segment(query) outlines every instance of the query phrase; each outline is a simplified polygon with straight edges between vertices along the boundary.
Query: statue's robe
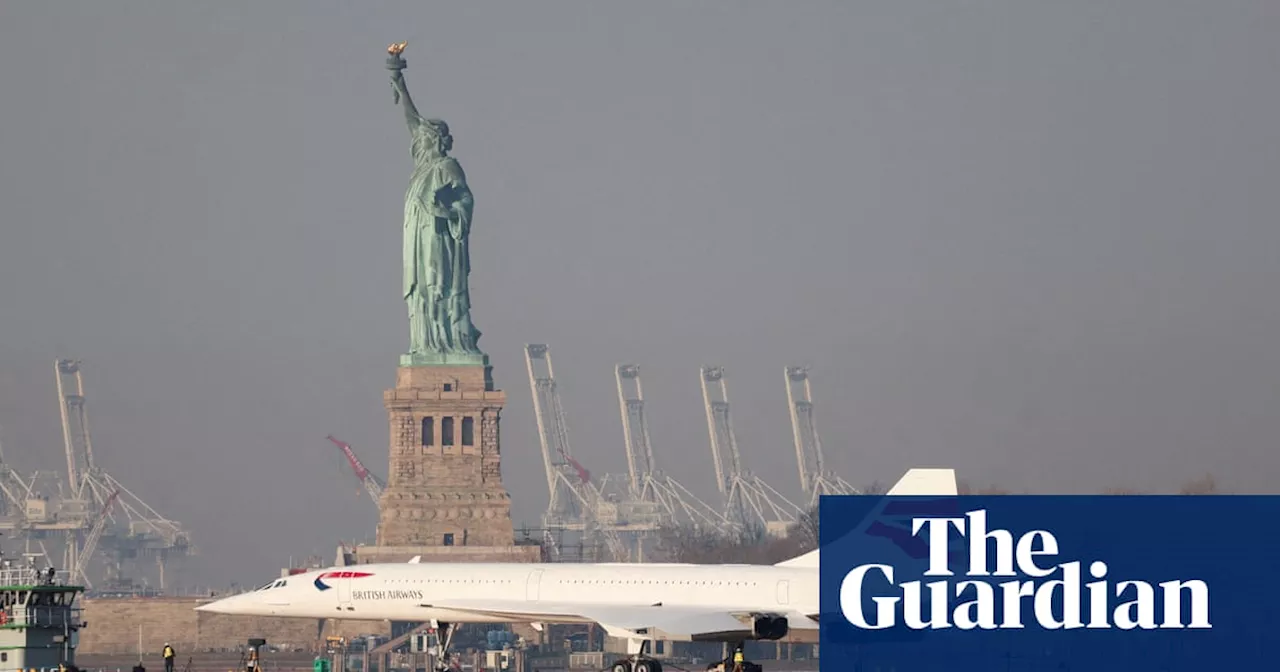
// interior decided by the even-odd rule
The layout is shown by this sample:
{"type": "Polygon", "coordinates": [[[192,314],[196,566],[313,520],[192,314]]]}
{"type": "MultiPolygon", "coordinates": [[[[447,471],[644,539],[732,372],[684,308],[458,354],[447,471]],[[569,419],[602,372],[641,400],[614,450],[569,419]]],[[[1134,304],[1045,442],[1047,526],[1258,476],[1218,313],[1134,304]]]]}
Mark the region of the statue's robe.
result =
{"type": "Polygon", "coordinates": [[[417,162],[405,199],[403,258],[404,266],[403,295],[409,306],[411,329],[411,353],[479,353],[476,344],[480,334],[471,321],[468,278],[470,269],[468,243],[473,205],[473,199],[461,167],[453,157],[441,156],[417,162]],[[433,202],[448,211],[449,217],[437,217],[428,204],[433,202]]]}

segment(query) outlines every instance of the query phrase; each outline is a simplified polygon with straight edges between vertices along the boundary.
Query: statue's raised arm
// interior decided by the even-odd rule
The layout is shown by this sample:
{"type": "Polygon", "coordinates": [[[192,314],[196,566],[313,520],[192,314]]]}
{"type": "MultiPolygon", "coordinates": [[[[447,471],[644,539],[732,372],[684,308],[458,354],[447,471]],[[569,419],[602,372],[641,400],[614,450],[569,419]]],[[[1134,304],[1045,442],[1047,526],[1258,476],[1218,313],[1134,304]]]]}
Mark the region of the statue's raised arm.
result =
{"type": "Polygon", "coordinates": [[[408,91],[403,72],[408,65],[401,55],[407,45],[406,41],[390,45],[387,50],[389,54],[386,67],[392,71],[391,78],[394,98],[394,102],[403,105],[407,123],[411,130],[424,121],[416,108],[408,91]]]}

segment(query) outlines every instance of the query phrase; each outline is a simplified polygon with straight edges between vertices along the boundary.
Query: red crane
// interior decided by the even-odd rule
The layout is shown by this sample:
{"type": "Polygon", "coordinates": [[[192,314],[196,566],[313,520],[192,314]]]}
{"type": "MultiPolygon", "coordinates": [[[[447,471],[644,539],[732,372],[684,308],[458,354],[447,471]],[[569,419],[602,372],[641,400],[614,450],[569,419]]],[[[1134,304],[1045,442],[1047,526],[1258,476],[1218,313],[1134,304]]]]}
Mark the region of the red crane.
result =
{"type": "Polygon", "coordinates": [[[356,455],[350,445],[328,434],[326,438],[340,449],[346,458],[352,470],[364,486],[376,505],[379,504],[381,495],[386,486],[385,482],[367,469],[356,455]]]}
{"type": "Polygon", "coordinates": [[[590,472],[583,466],[573,458],[567,455],[563,449],[558,450],[562,457],[576,470],[581,482],[584,484],[590,483],[590,472]]]}

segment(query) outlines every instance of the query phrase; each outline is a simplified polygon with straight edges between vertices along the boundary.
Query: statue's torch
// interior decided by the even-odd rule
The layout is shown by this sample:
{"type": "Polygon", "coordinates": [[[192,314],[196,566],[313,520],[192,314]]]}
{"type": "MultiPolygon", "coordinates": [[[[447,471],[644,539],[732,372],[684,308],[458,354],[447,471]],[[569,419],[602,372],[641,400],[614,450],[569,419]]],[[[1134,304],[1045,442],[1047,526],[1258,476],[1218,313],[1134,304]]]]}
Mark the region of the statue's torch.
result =
{"type": "Polygon", "coordinates": [[[388,57],[386,65],[388,69],[393,71],[393,104],[399,104],[400,100],[400,93],[399,89],[396,85],[394,79],[401,76],[401,71],[407,67],[407,63],[401,55],[403,51],[407,46],[407,42],[400,42],[389,45],[387,49],[388,57]]]}
{"type": "Polygon", "coordinates": [[[392,43],[387,49],[389,55],[387,63],[388,68],[394,70],[401,70],[407,67],[406,62],[401,55],[408,42],[392,43]]]}

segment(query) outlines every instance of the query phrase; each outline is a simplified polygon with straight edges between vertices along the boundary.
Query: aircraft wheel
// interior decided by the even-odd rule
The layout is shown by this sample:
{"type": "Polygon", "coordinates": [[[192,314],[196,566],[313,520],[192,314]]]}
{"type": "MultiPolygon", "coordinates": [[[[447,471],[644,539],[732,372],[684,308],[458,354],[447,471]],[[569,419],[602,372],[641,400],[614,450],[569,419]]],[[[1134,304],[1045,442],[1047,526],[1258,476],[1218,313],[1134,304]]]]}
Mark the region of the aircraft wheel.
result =
{"type": "Polygon", "coordinates": [[[616,661],[610,668],[611,672],[633,672],[631,662],[625,660],[616,661]]]}
{"type": "Polygon", "coordinates": [[[655,660],[641,660],[634,665],[634,672],[662,672],[662,666],[660,662],[655,660]]]}

